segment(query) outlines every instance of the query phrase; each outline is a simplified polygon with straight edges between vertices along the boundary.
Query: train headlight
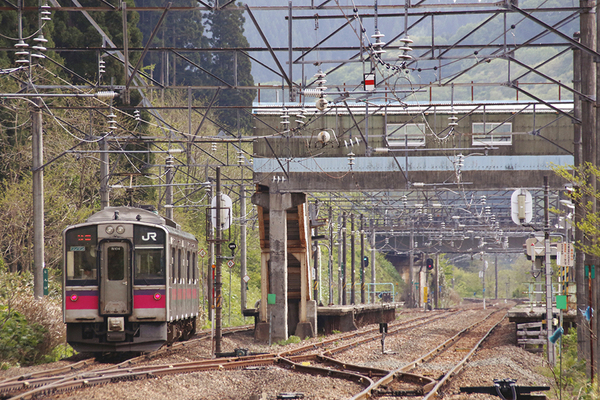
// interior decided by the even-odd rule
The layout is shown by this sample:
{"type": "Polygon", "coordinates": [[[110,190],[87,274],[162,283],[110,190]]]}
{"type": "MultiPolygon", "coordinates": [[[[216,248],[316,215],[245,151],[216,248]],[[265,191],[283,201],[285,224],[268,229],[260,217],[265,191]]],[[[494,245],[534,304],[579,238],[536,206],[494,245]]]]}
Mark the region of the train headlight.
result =
{"type": "Polygon", "coordinates": [[[79,299],[78,298],[77,294],[73,294],[70,296],[70,300],[73,302],[75,302],[79,299]]]}
{"type": "Polygon", "coordinates": [[[118,227],[117,225],[116,232],[119,234],[123,234],[125,233],[125,229],[124,227],[119,225],[118,227]]]}
{"type": "Polygon", "coordinates": [[[160,293],[155,293],[154,296],[153,296],[156,301],[159,301],[161,298],[162,297],[160,293]]]}
{"type": "Polygon", "coordinates": [[[105,232],[110,235],[114,233],[114,228],[112,226],[108,226],[105,228],[105,232]]]}

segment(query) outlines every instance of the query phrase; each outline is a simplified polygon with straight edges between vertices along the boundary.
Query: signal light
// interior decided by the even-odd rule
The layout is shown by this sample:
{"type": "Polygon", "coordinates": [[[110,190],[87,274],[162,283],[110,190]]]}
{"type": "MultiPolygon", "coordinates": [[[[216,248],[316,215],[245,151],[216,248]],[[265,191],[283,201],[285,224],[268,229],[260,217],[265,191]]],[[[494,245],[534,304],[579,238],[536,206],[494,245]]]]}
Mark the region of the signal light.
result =
{"type": "Polygon", "coordinates": [[[161,298],[162,297],[160,293],[155,293],[153,297],[154,297],[154,300],[159,301],[161,298]]]}
{"type": "Polygon", "coordinates": [[[434,263],[433,259],[429,258],[426,261],[426,269],[430,271],[434,269],[434,263]]]}
{"type": "Polygon", "coordinates": [[[77,294],[74,294],[70,296],[70,300],[73,302],[77,301],[78,299],[78,298],[77,294]]]}
{"type": "Polygon", "coordinates": [[[364,255],[363,260],[364,267],[368,267],[369,263],[369,259],[366,255],[365,257],[364,255]]]}

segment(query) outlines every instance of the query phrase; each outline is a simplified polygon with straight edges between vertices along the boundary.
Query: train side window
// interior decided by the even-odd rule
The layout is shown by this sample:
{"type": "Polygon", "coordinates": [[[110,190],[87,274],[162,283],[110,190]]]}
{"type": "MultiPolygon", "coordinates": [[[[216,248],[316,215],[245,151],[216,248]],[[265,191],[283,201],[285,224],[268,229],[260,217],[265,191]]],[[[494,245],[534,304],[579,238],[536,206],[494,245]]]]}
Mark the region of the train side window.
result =
{"type": "Polygon", "coordinates": [[[175,277],[176,269],[176,260],[175,262],[176,255],[176,251],[175,247],[172,247],[171,250],[171,273],[173,281],[174,282],[175,282],[176,276],[175,277]]]}
{"type": "Polygon", "coordinates": [[[192,267],[191,262],[191,254],[189,250],[187,253],[187,279],[190,280],[192,279],[192,275],[191,270],[192,267]]]}
{"type": "Polygon", "coordinates": [[[192,278],[195,283],[196,280],[197,267],[196,262],[196,253],[194,252],[192,252],[192,273],[193,277],[192,278]]]}
{"type": "Polygon", "coordinates": [[[177,278],[181,278],[182,276],[182,260],[181,249],[178,249],[178,271],[177,278]]]}

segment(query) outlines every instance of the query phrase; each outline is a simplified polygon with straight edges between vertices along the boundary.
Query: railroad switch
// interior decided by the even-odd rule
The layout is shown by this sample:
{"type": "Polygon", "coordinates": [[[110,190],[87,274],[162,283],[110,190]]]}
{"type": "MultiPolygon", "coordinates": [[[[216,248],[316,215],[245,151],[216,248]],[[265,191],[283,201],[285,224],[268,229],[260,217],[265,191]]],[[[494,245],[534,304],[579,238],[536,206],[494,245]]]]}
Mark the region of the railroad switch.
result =
{"type": "Polygon", "coordinates": [[[465,393],[479,393],[490,394],[499,397],[504,400],[545,400],[547,395],[531,394],[531,392],[546,391],[550,390],[550,386],[515,386],[516,380],[510,379],[504,379],[502,380],[494,380],[494,386],[482,387],[461,387],[460,390],[465,393]]]}
{"type": "Polygon", "coordinates": [[[250,353],[247,348],[237,348],[232,352],[221,352],[216,354],[216,357],[241,357],[251,355],[255,355],[250,353]]]}
{"type": "Polygon", "coordinates": [[[237,348],[232,352],[222,352],[214,354],[219,358],[222,357],[240,357],[251,356],[267,354],[267,353],[262,352],[256,353],[258,352],[250,352],[248,349],[244,348],[237,348]]]}

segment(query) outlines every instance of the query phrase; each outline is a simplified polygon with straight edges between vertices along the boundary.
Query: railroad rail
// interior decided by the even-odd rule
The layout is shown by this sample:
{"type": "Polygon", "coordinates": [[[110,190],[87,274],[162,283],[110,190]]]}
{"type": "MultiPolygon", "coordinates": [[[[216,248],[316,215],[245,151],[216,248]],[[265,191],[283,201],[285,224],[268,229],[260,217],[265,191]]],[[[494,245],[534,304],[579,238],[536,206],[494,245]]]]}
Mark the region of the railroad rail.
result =
{"type": "MultiPolygon", "coordinates": [[[[366,399],[390,392],[384,387],[394,381],[410,385],[411,389],[396,394],[424,395],[427,399],[437,393],[444,383],[459,370],[487,336],[493,328],[488,330],[462,361],[444,375],[443,379],[438,381],[418,374],[414,368],[433,359],[500,311],[487,314],[485,318],[469,326],[426,354],[398,369],[392,371],[344,362],[334,359],[335,355],[381,338],[378,327],[350,333],[281,352],[247,356],[215,358],[182,363],[171,363],[135,366],[141,361],[156,357],[160,353],[192,345],[195,341],[204,340],[207,336],[192,339],[187,342],[180,342],[170,348],[145,355],[102,369],[83,372],[73,372],[75,364],[61,369],[49,370],[46,377],[42,372],[32,375],[13,378],[0,382],[0,395],[19,393],[11,399],[26,399],[57,394],[103,384],[153,378],[167,375],[216,370],[233,370],[259,368],[270,366],[277,366],[297,372],[343,379],[356,383],[365,389],[352,399],[366,399]]],[[[451,316],[462,311],[453,311],[442,313],[436,312],[402,321],[395,321],[389,324],[388,336],[404,332],[451,316]]],[[[76,364],[79,369],[84,368],[89,359],[76,364]]]]}
{"type": "MultiPolygon", "coordinates": [[[[34,372],[8,378],[0,381],[0,396],[4,397],[13,393],[25,392],[13,398],[30,398],[38,394],[38,389],[52,386],[56,386],[61,382],[67,382],[72,379],[83,379],[101,374],[114,375],[115,371],[121,371],[143,361],[158,357],[163,354],[179,350],[211,337],[210,329],[200,332],[191,339],[187,341],[174,343],[170,345],[166,345],[159,349],[153,352],[128,359],[124,361],[105,368],[96,369],[91,371],[79,371],[91,367],[98,362],[97,358],[91,358],[82,360],[66,366],[34,372]]],[[[221,332],[225,335],[246,331],[253,329],[253,325],[245,325],[234,327],[224,328],[221,332]]]]}
{"type": "Polygon", "coordinates": [[[468,360],[480,347],[483,342],[492,332],[506,317],[506,309],[503,308],[489,313],[482,319],[465,328],[453,336],[425,354],[399,368],[394,370],[374,383],[352,398],[352,400],[361,400],[388,394],[396,396],[415,394],[424,395],[423,399],[431,399],[438,395],[439,390],[454,376],[461,370],[468,360]],[[413,371],[419,366],[429,362],[442,354],[452,348],[456,348],[457,344],[469,334],[471,334],[478,327],[484,324],[493,317],[497,317],[500,313],[501,316],[485,327],[491,326],[483,334],[478,336],[477,342],[469,348],[468,354],[444,373],[441,379],[436,382],[427,382],[419,389],[410,391],[396,390],[381,390],[382,387],[386,387],[393,385],[394,381],[406,381],[405,377],[413,371]]]}

